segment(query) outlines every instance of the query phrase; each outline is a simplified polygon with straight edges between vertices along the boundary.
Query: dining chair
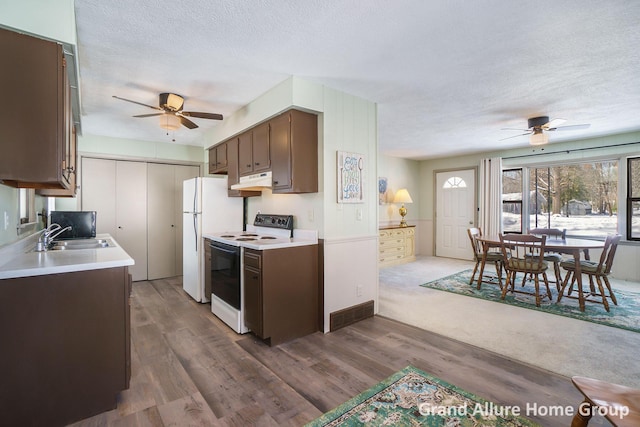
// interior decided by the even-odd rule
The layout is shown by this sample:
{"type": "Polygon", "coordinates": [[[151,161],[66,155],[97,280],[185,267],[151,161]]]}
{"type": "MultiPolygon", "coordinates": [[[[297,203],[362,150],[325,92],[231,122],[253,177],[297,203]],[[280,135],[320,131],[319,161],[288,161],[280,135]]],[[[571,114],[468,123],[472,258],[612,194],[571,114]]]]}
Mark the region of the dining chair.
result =
{"type": "MultiPolygon", "coordinates": [[[[482,236],[482,232],[481,228],[474,228],[476,227],[467,229],[473,252],[475,264],[469,284],[472,285],[475,279],[476,272],[477,272],[482,261],[484,251],[482,243],[476,239],[482,236]]],[[[500,288],[502,289],[502,281],[503,259],[502,253],[497,251],[488,251],[486,257],[486,262],[490,262],[494,263],[500,288]]],[[[484,276],[479,278],[477,288],[480,289],[482,282],[495,284],[495,276],[482,274],[484,276]]]]}
{"type": "MultiPolygon", "coordinates": [[[[548,252],[544,254],[544,260],[553,263],[556,289],[559,291],[562,284],[562,277],[560,268],[560,264],[563,260],[562,255],[556,252],[548,252]]],[[[528,229],[528,234],[540,236],[544,235],[548,238],[554,238],[564,240],[566,239],[566,229],[548,228],[535,228],[533,229],[528,229]]]]}
{"type": "MultiPolygon", "coordinates": [[[[603,281],[608,291],[608,296],[616,306],[617,302],[615,295],[612,290],[608,277],[611,272],[614,258],[621,235],[616,234],[607,236],[600,258],[598,262],[587,260],[580,260],[581,273],[587,275],[592,286],[594,279],[597,284],[599,293],[594,293],[592,289],[585,297],[584,289],[578,289],[579,297],[582,301],[600,302],[601,301],[587,300],[587,296],[597,296],[601,297],[603,306],[609,312],[609,306],[604,288],[602,283],[603,281]]],[[[575,281],[576,266],[573,260],[561,261],[561,267],[567,271],[562,287],[558,295],[558,301],[559,303],[569,282],[571,282],[567,296],[571,294],[575,281]]]]}
{"type": "Polygon", "coordinates": [[[544,259],[546,236],[538,236],[527,234],[523,235],[513,234],[501,234],[500,239],[504,262],[504,267],[507,272],[507,276],[505,285],[502,290],[501,300],[505,298],[510,286],[512,292],[522,292],[515,290],[515,280],[517,273],[522,273],[526,276],[530,275],[533,279],[535,287],[535,294],[536,306],[540,306],[541,301],[539,277],[542,276],[546,288],[548,299],[552,298],[547,275],[548,264],[544,259]]]}

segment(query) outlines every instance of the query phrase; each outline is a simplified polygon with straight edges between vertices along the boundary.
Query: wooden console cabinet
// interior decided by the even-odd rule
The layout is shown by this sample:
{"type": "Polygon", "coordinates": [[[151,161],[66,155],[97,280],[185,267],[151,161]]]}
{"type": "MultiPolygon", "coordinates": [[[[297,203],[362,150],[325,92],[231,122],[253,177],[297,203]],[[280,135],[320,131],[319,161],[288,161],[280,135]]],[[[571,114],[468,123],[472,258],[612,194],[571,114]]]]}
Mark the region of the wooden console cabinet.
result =
{"type": "Polygon", "coordinates": [[[407,227],[387,227],[379,229],[379,266],[382,267],[415,261],[415,226],[409,226],[407,227]]]}
{"type": "Polygon", "coordinates": [[[249,249],[244,249],[244,273],[245,325],[258,337],[265,340],[272,346],[318,331],[318,244],[260,251],[249,249]]]}
{"type": "Polygon", "coordinates": [[[65,425],[116,408],[117,394],[128,387],[131,374],[130,337],[130,302],[131,278],[126,267],[112,268],[0,280],[0,299],[2,306],[0,313],[0,339],[3,344],[0,354],[0,376],[2,383],[0,390],[0,412],[3,425],[33,425],[52,426],[65,425]]]}

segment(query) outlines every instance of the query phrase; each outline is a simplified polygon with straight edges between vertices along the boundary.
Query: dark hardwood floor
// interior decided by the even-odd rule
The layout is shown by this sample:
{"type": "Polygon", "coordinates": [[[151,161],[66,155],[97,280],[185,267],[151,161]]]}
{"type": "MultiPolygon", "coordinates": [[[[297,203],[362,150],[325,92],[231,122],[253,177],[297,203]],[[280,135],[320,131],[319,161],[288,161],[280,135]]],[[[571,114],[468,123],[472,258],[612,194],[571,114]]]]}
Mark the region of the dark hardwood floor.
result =
{"type": "MultiPolygon", "coordinates": [[[[249,335],[238,335],[211,314],[209,305],[196,303],[181,288],[181,277],[134,283],[132,298],[132,376],[130,389],[122,392],[116,409],[79,422],[74,426],[183,426],[190,425],[213,426],[301,426],[370,387],[408,365],[412,365],[474,394],[503,405],[518,405],[524,412],[527,405],[550,406],[575,406],[583,399],[569,379],[436,334],[381,317],[374,317],[329,334],[318,333],[271,348],[249,335]]],[[[529,417],[545,426],[569,426],[571,417],[529,417]]],[[[590,425],[609,425],[596,415],[590,425]]]]}

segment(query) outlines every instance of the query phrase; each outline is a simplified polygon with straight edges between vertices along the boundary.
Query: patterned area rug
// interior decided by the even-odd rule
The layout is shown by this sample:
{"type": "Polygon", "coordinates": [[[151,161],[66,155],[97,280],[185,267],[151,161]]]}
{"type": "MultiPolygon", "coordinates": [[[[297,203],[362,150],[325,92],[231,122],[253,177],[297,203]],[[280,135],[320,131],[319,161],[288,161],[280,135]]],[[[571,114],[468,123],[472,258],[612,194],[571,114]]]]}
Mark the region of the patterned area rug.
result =
{"type": "MultiPolygon", "coordinates": [[[[424,287],[447,291],[459,294],[536,310],[619,328],[640,332],[640,293],[635,293],[630,291],[613,289],[615,295],[618,302],[617,306],[609,302],[611,311],[607,312],[602,304],[591,303],[587,301],[584,312],[580,311],[577,299],[564,297],[557,303],[557,291],[554,283],[549,284],[553,296],[550,301],[546,296],[541,302],[541,306],[536,308],[534,295],[508,292],[504,300],[501,299],[501,291],[497,283],[489,284],[483,282],[480,291],[476,287],[476,280],[473,285],[469,285],[472,270],[467,270],[462,272],[421,285],[424,287]]],[[[521,277],[517,277],[516,282],[516,290],[520,289],[521,277]]],[[[527,284],[524,290],[533,291],[533,284],[527,284]]],[[[541,282],[541,294],[547,294],[543,291],[544,286],[541,282]]],[[[577,296],[577,291],[574,290],[572,295],[577,296]]]]}
{"type": "Polygon", "coordinates": [[[456,387],[413,367],[409,366],[322,416],[306,425],[306,427],[334,426],[464,426],[538,426],[535,423],[519,416],[520,407],[502,407],[456,387]]]}

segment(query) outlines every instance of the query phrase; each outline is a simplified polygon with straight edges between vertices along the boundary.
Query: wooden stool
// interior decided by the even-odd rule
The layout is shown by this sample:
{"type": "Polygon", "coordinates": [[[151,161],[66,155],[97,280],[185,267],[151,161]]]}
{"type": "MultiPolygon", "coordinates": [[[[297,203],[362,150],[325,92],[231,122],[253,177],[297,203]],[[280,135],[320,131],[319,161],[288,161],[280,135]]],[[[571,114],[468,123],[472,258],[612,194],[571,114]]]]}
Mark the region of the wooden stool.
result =
{"type": "Polygon", "coordinates": [[[580,404],[572,421],[571,427],[586,427],[593,414],[599,414],[603,416],[616,427],[636,427],[640,426],[640,390],[585,377],[573,376],[572,381],[576,388],[585,396],[585,400],[580,404]]]}

